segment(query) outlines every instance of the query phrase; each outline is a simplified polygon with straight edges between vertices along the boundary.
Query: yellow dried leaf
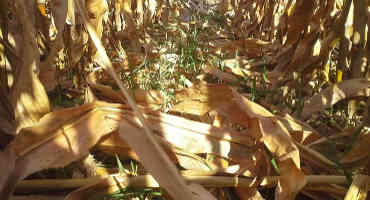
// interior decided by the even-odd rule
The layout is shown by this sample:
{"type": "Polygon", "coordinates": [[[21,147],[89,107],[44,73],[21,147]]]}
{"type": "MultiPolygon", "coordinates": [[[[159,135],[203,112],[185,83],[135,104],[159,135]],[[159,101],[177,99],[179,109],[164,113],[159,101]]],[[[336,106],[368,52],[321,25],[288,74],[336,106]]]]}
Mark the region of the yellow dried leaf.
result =
{"type": "Polygon", "coordinates": [[[281,175],[279,181],[278,185],[275,191],[275,199],[278,200],[294,200],[299,191],[306,185],[307,181],[305,177],[303,172],[295,165],[292,159],[286,159],[288,160],[279,161],[278,163],[280,175],[281,175]]]}
{"type": "Polygon", "coordinates": [[[345,200],[366,200],[367,198],[368,191],[370,180],[369,176],[365,175],[357,174],[359,175],[355,175],[352,183],[344,199],[345,200]]]}

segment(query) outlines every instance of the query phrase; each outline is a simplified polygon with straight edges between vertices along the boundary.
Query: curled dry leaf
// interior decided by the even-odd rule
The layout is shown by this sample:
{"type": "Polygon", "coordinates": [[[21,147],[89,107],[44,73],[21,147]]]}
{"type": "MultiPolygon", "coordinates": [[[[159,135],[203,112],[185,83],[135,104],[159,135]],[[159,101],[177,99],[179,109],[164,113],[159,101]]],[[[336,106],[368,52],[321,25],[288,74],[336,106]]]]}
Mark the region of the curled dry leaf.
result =
{"type": "MultiPolygon", "coordinates": [[[[19,156],[16,159],[14,168],[9,170],[1,181],[0,186],[3,186],[0,198],[6,200],[12,192],[16,183],[20,180],[33,173],[44,169],[62,167],[74,161],[79,159],[88,154],[90,148],[96,144],[100,139],[100,138],[118,128],[117,121],[106,118],[107,112],[97,109],[92,109],[88,112],[82,112],[79,117],[74,117],[72,122],[62,118],[54,118],[66,122],[58,127],[58,128],[51,126],[49,131],[44,125],[46,124],[41,124],[39,128],[29,129],[27,130],[36,132],[28,134],[38,136],[36,137],[26,137],[14,140],[7,148],[5,152],[12,152],[19,156]],[[33,148],[26,148],[28,144],[33,148]],[[35,142],[35,138],[41,140],[35,142]],[[9,188],[5,191],[4,193],[4,188],[9,188]]],[[[11,160],[4,158],[4,162],[11,162],[11,160]]],[[[78,113],[75,109],[71,111],[78,113]]],[[[68,116],[65,112],[64,117],[68,116]]]]}
{"type": "Polygon", "coordinates": [[[232,94],[237,105],[241,110],[245,112],[248,117],[250,118],[248,122],[244,122],[243,124],[249,123],[250,133],[258,140],[264,143],[267,148],[276,158],[281,177],[282,177],[279,181],[279,185],[276,189],[276,199],[294,199],[299,190],[303,188],[306,183],[306,180],[303,173],[300,168],[300,160],[298,147],[294,143],[294,142],[290,136],[288,131],[282,123],[272,114],[261,106],[250,101],[236,92],[235,90],[232,90],[232,94]]]}
{"type": "Polygon", "coordinates": [[[294,118],[288,114],[286,114],[282,117],[278,116],[276,116],[283,124],[287,129],[291,135],[294,139],[296,141],[304,145],[309,144],[316,141],[321,138],[321,135],[314,129],[309,125],[299,120],[294,118]]]}
{"type": "Polygon", "coordinates": [[[327,88],[312,97],[306,101],[305,105],[301,114],[302,119],[307,119],[310,115],[317,111],[321,111],[332,106],[339,101],[348,98],[356,96],[361,90],[366,89],[370,87],[370,79],[353,79],[351,80],[347,80],[327,88]]]}
{"type": "Polygon", "coordinates": [[[300,168],[300,163],[298,150],[284,125],[271,113],[267,110],[261,106],[253,102],[242,96],[234,90],[232,90],[232,94],[236,103],[240,110],[244,111],[249,119],[249,121],[244,121],[243,124],[246,124],[252,129],[251,134],[258,140],[262,141],[268,148],[273,154],[279,157],[284,156],[292,152],[297,152],[296,156],[293,156],[292,159],[297,168],[300,168]]]}
{"type": "Polygon", "coordinates": [[[289,158],[278,162],[280,177],[278,185],[275,191],[275,199],[295,199],[296,196],[301,189],[306,185],[307,181],[304,175],[300,169],[295,165],[293,159],[289,158]]]}
{"type": "Polygon", "coordinates": [[[367,198],[370,180],[370,177],[366,175],[359,174],[355,176],[351,185],[344,199],[345,200],[366,200],[367,198]]]}
{"type": "Polygon", "coordinates": [[[90,111],[94,108],[95,104],[91,103],[92,104],[86,104],[82,106],[74,108],[69,108],[61,110],[46,114],[43,118],[41,118],[37,126],[30,127],[22,129],[19,135],[15,139],[12,143],[12,148],[19,157],[25,154],[56,136],[61,132],[57,131],[69,124],[73,124],[79,118],[90,111]]]}

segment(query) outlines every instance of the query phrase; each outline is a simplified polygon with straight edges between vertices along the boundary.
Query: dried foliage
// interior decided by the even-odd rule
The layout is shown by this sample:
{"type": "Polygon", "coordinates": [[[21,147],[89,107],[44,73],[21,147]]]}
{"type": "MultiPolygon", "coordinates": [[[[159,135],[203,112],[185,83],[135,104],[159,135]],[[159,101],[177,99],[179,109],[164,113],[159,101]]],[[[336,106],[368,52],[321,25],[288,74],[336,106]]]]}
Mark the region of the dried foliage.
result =
{"type": "Polygon", "coordinates": [[[29,196],[29,199],[62,199],[75,200],[95,198],[100,199],[174,199],[294,199],[299,198],[322,199],[367,199],[370,167],[369,152],[370,98],[369,48],[370,0],[280,0],[276,1],[220,0],[135,0],[65,0],[12,1],[2,0],[0,4],[0,165],[3,174],[0,178],[0,199],[22,199],[27,197],[14,195],[14,192],[28,193],[71,190],[67,196],[46,193],[45,196],[29,196]],[[131,171],[119,161],[131,160],[131,171]],[[107,168],[114,158],[115,168],[107,168]]]}

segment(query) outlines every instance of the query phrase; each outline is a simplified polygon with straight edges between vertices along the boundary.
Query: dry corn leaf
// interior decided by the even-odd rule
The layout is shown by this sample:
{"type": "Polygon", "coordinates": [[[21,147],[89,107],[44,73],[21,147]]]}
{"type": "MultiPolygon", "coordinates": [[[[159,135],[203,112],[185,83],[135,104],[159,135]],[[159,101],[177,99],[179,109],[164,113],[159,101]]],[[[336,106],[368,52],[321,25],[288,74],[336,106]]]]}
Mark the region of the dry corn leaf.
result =
{"type": "MultiPolygon", "coordinates": [[[[297,191],[304,186],[305,180],[301,171],[299,170],[300,166],[300,161],[298,149],[289,135],[288,131],[280,121],[266,109],[248,100],[226,86],[209,85],[197,86],[191,90],[182,92],[183,98],[189,102],[198,101],[198,105],[203,106],[205,103],[203,111],[207,111],[214,109],[222,112],[219,113],[225,114],[231,121],[236,122],[251,128],[250,134],[264,143],[277,159],[280,165],[294,169],[291,165],[294,164],[298,172],[294,176],[300,184],[294,184],[295,187],[290,187],[292,179],[287,179],[283,186],[289,187],[291,188],[285,188],[281,193],[286,193],[291,195],[290,198],[293,198],[297,191]],[[238,103],[238,106],[229,100],[234,96],[234,102],[238,103]],[[292,162],[283,162],[286,160],[290,160],[291,158],[292,162]]],[[[188,107],[184,106],[181,111],[186,112],[188,107]]],[[[185,105],[189,105],[192,103],[182,104],[185,105]]]]}
{"type": "MultiPolygon", "coordinates": [[[[176,111],[181,113],[185,113],[197,115],[201,116],[212,110],[223,109],[228,109],[226,108],[218,108],[221,104],[226,106],[229,101],[230,95],[231,95],[229,87],[224,85],[201,84],[199,85],[194,85],[193,87],[175,92],[175,99],[179,102],[171,108],[171,111],[176,111]]],[[[141,90],[136,90],[132,92],[132,93],[135,98],[136,102],[140,105],[151,108],[157,108],[163,101],[163,100],[159,92],[154,90],[147,91],[141,90]]],[[[100,84],[91,84],[92,88],[100,93],[104,97],[109,98],[117,102],[122,102],[123,95],[120,93],[111,89],[109,86],[104,86],[100,84]]]]}
{"type": "MultiPolygon", "coordinates": [[[[183,90],[176,92],[175,98],[180,102],[173,106],[172,111],[176,111],[178,112],[192,114],[201,116],[212,110],[217,111],[222,111],[224,110],[230,112],[235,111],[230,109],[229,110],[230,105],[231,91],[229,87],[225,85],[203,84],[195,85],[189,89],[183,90]]],[[[235,117],[238,117],[237,113],[236,113],[235,117]]],[[[246,120],[241,118],[240,120],[246,120]]],[[[235,112],[238,112],[237,109],[235,112]]]]}
{"type": "MultiPolygon", "coordinates": [[[[97,144],[96,148],[108,154],[112,154],[113,155],[117,154],[124,157],[129,157],[132,159],[139,160],[138,156],[136,154],[127,143],[127,142],[122,139],[119,135],[118,131],[114,131],[114,132],[105,138],[101,139],[103,140],[97,144]]],[[[162,138],[156,137],[158,143],[162,144],[162,146],[167,154],[173,162],[177,163],[178,159],[175,154],[176,150],[172,148],[172,146],[164,141],[162,138]]]]}
{"type": "Polygon", "coordinates": [[[256,139],[264,143],[268,150],[273,154],[277,161],[277,163],[281,177],[278,186],[275,191],[275,199],[294,199],[296,195],[303,188],[306,183],[306,180],[303,173],[300,168],[300,160],[298,147],[294,143],[294,142],[290,136],[288,131],[282,123],[272,114],[261,106],[248,100],[233,90],[234,101],[238,104],[239,108],[247,114],[250,119],[248,122],[244,122],[243,124],[248,123],[250,128],[250,134],[253,134],[256,139]]]}
{"type": "MultiPolygon", "coordinates": [[[[284,125],[271,113],[267,110],[261,106],[255,103],[250,101],[236,92],[237,91],[233,91],[234,99],[237,102],[240,109],[246,113],[250,119],[249,121],[245,121],[244,124],[248,123],[250,127],[254,129],[251,133],[257,139],[265,143],[269,150],[275,155],[279,157],[298,150],[284,125]]],[[[300,168],[299,154],[293,157],[294,162],[297,167],[300,168]]]]}
{"type": "Polygon", "coordinates": [[[370,80],[366,79],[350,79],[352,80],[347,80],[340,83],[334,85],[323,90],[306,101],[305,105],[301,114],[301,118],[305,119],[315,112],[323,110],[332,106],[339,101],[343,99],[349,98],[357,95],[361,90],[369,88],[370,84],[370,80]]]}
{"type": "Polygon", "coordinates": [[[187,170],[204,171],[211,171],[217,168],[213,163],[207,161],[201,157],[196,155],[197,154],[183,153],[181,152],[183,151],[178,151],[176,155],[178,162],[180,166],[187,170]]]}
{"type": "MultiPolygon", "coordinates": [[[[170,156],[174,160],[187,169],[193,168],[196,166],[206,166],[207,169],[210,169],[210,164],[199,158],[193,153],[207,153],[236,161],[244,160],[253,151],[253,147],[255,143],[253,139],[238,132],[223,128],[218,128],[204,123],[188,120],[184,118],[162,113],[154,112],[144,115],[149,126],[158,136],[155,137],[158,142],[164,145],[166,151],[170,156]],[[171,152],[176,154],[178,158],[171,156],[171,152]],[[159,136],[163,137],[162,140],[159,136]]],[[[119,139],[113,139],[117,136],[112,135],[97,146],[98,148],[113,153],[118,151],[124,155],[127,153],[127,147],[124,141],[119,139]]],[[[139,126],[139,121],[133,114],[131,111],[120,110],[120,112],[111,113],[110,117],[119,120],[122,118],[128,119],[129,121],[134,122],[139,126]]]]}
{"type": "Polygon", "coordinates": [[[247,134],[236,131],[230,128],[225,127],[219,128],[206,123],[199,122],[191,120],[181,117],[164,113],[155,112],[151,112],[152,116],[150,118],[155,121],[162,122],[164,125],[167,124],[180,128],[194,132],[198,132],[200,134],[205,135],[208,137],[212,137],[217,138],[220,140],[224,140],[229,141],[250,147],[253,147],[255,144],[255,140],[247,134]]]}
{"type": "Polygon", "coordinates": [[[161,148],[155,143],[149,142],[149,140],[142,140],[143,135],[142,131],[133,125],[126,121],[122,120],[120,126],[120,136],[128,142],[132,147],[138,155],[141,161],[145,167],[156,179],[160,184],[172,197],[176,197],[178,199],[202,199],[216,199],[210,194],[205,190],[199,189],[195,190],[191,189],[189,185],[186,184],[184,180],[177,172],[177,170],[174,165],[165,164],[169,162],[168,157],[164,157],[158,154],[164,152],[157,149],[161,148]]]}
{"type": "Polygon", "coordinates": [[[317,131],[307,124],[294,118],[290,115],[286,113],[283,117],[277,116],[276,116],[283,124],[286,127],[290,134],[294,139],[296,141],[302,144],[306,145],[316,141],[321,138],[321,136],[317,131]]]}
{"type": "Polygon", "coordinates": [[[108,154],[114,155],[116,154],[120,156],[120,158],[124,158],[128,157],[132,159],[139,160],[138,156],[136,154],[130,147],[127,143],[127,142],[120,138],[117,131],[116,131],[110,135],[106,138],[103,138],[102,141],[97,144],[96,148],[108,154]]]}
{"type": "Polygon", "coordinates": [[[222,157],[237,161],[239,161],[246,157],[250,154],[251,150],[247,147],[243,145],[235,143],[225,140],[221,140],[217,138],[213,137],[208,137],[198,132],[189,131],[185,129],[178,128],[174,126],[165,126],[160,134],[162,136],[169,142],[173,145],[181,149],[184,149],[192,153],[206,153],[215,154],[222,157]]]}
{"type": "MultiPolygon", "coordinates": [[[[203,123],[189,120],[179,117],[162,113],[159,115],[145,115],[149,126],[153,131],[162,136],[170,143],[176,147],[191,153],[209,153],[233,160],[239,161],[244,158],[251,152],[253,152],[253,146],[255,145],[255,141],[251,138],[238,132],[223,128],[219,128],[203,123]]],[[[133,122],[138,123],[138,119],[129,114],[123,117],[133,122]]]]}
{"type": "MultiPolygon", "coordinates": [[[[212,110],[220,110],[218,111],[228,110],[227,112],[231,112],[234,110],[229,110],[229,101],[231,93],[230,87],[223,85],[201,84],[199,85],[195,85],[191,88],[178,91],[175,92],[175,97],[179,102],[170,110],[184,113],[193,114],[201,116],[212,110]]],[[[162,103],[162,98],[158,91],[152,91],[136,90],[132,92],[138,104],[142,105],[147,107],[156,108],[162,103]]],[[[105,86],[98,84],[91,84],[92,88],[100,93],[101,96],[111,99],[117,102],[122,102],[123,96],[116,91],[112,90],[109,86],[105,86]]],[[[297,122],[284,120],[283,119],[284,123],[290,123],[290,129],[296,130],[304,130],[307,137],[312,131],[307,127],[298,125],[297,122]]],[[[239,116],[240,113],[235,109],[235,116],[233,117],[239,116]]],[[[242,117],[240,120],[241,122],[247,119],[242,117]]]]}
{"type": "Polygon", "coordinates": [[[211,50],[215,53],[216,53],[218,49],[230,57],[234,57],[237,51],[238,56],[244,56],[250,58],[248,59],[261,57],[263,53],[269,51],[271,43],[260,40],[254,39],[241,39],[239,40],[223,40],[225,41],[219,40],[214,42],[213,50],[211,50]]]}
{"type": "Polygon", "coordinates": [[[238,196],[240,200],[264,200],[264,199],[257,189],[258,188],[244,188],[238,187],[240,188],[236,188],[235,191],[238,196]]]}
{"type": "Polygon", "coordinates": [[[354,163],[365,159],[369,157],[370,152],[368,151],[370,144],[370,132],[368,132],[360,136],[354,143],[353,146],[349,152],[345,154],[345,155],[340,161],[341,164],[349,166],[353,165],[354,163]]]}
{"type": "MultiPolygon", "coordinates": [[[[131,93],[135,98],[136,102],[140,105],[142,105],[154,109],[159,107],[162,101],[162,98],[159,92],[157,91],[152,90],[148,91],[137,89],[139,90],[135,90],[131,93]]],[[[97,83],[91,83],[90,81],[89,85],[93,88],[92,89],[96,91],[95,93],[101,97],[107,98],[114,101],[115,102],[120,103],[124,103],[126,102],[125,98],[123,94],[119,92],[114,90],[109,86],[104,85],[97,83]]]]}
{"type": "Polygon", "coordinates": [[[280,177],[278,185],[275,191],[275,199],[295,199],[296,196],[301,189],[306,185],[307,181],[303,173],[294,163],[293,159],[289,158],[290,159],[285,159],[281,161],[278,161],[278,165],[279,169],[280,177]]]}
{"type": "MultiPolygon", "coordinates": [[[[110,99],[108,100],[111,100],[117,103],[124,103],[125,101],[125,100],[122,94],[118,92],[113,90],[110,86],[103,85],[98,83],[93,83],[93,80],[89,80],[89,85],[93,91],[93,94],[96,96],[105,97],[110,99]]],[[[92,76],[89,76],[89,79],[92,79],[92,76]]]]}
{"type": "Polygon", "coordinates": [[[19,134],[12,143],[12,148],[18,156],[24,155],[25,154],[56,136],[59,134],[58,130],[64,126],[68,124],[73,124],[77,118],[78,119],[85,114],[93,109],[97,105],[93,103],[89,104],[85,104],[82,106],[73,108],[69,108],[52,112],[47,114],[41,118],[37,126],[30,127],[22,129],[19,134]]]}
{"type": "MultiPolygon", "coordinates": [[[[194,107],[194,102],[198,102],[199,106],[204,108],[202,113],[197,112],[197,114],[203,114],[212,109],[220,109],[230,113],[231,112],[239,113],[233,109],[222,108],[222,104],[231,104],[229,98],[230,100],[231,91],[228,87],[220,85],[202,85],[196,86],[187,90],[180,91],[175,95],[183,102],[175,106],[174,110],[184,112],[189,112],[195,114],[192,110],[197,110],[192,108],[194,107]],[[191,109],[184,105],[191,105],[191,109]]],[[[180,125],[181,130],[165,123],[159,127],[155,128],[155,124],[150,123],[153,129],[160,132],[162,128],[168,127],[167,130],[175,130],[180,133],[183,132],[185,136],[177,136],[184,139],[188,134],[186,130],[198,124],[201,128],[197,128],[192,131],[212,129],[217,130],[217,128],[212,128],[211,126],[195,122],[177,117],[164,114],[161,114],[161,116],[169,118],[163,122],[174,122],[180,120],[179,123],[171,123],[180,125]]],[[[234,121],[240,122],[245,124],[245,120],[251,117],[274,117],[271,113],[262,107],[248,101],[245,104],[250,108],[248,112],[249,116],[244,116],[241,114],[235,115],[231,118],[235,120],[235,117],[242,118],[234,121]]],[[[289,131],[303,131],[306,136],[302,136],[303,138],[308,137],[313,134],[315,139],[317,137],[317,133],[313,129],[296,122],[292,117],[287,117],[286,119],[282,118],[277,118],[277,121],[281,121],[288,126],[289,131]]],[[[182,149],[190,149],[195,153],[205,152],[212,153],[211,149],[203,147],[202,149],[197,149],[205,144],[200,137],[194,141],[199,141],[197,148],[193,147],[191,148],[183,143],[175,142],[181,140],[173,139],[177,137],[168,135],[165,137],[182,149]]],[[[240,142],[240,144],[254,145],[253,140],[249,139],[245,136],[235,133],[229,136],[233,142],[240,142]]],[[[281,141],[291,141],[285,129],[286,133],[280,135],[283,137],[289,138],[281,141]]],[[[197,143],[190,142],[188,145],[197,144],[197,143]]],[[[170,131],[166,131],[165,135],[172,132],[170,131]]],[[[284,148],[279,148],[282,153],[284,148]]],[[[295,163],[299,163],[295,157],[295,163]]],[[[284,127],[281,123],[279,127],[284,127]]],[[[220,139],[224,139],[226,137],[220,137],[220,139]]],[[[228,155],[226,153],[221,156],[228,155]]],[[[285,154],[288,150],[286,150],[285,154]]]]}
{"type": "Polygon", "coordinates": [[[367,198],[368,191],[370,180],[369,176],[360,174],[356,175],[355,175],[352,183],[344,199],[345,200],[366,200],[367,198]]]}
{"type": "Polygon", "coordinates": [[[222,71],[217,69],[210,66],[208,66],[204,68],[204,72],[205,72],[214,76],[223,81],[230,83],[234,83],[239,80],[237,79],[238,78],[231,74],[223,72],[222,71]]]}
{"type": "MultiPolygon", "coordinates": [[[[14,169],[8,172],[0,184],[2,193],[1,199],[7,199],[12,192],[17,182],[29,175],[40,170],[65,166],[73,161],[77,160],[88,154],[90,148],[96,144],[100,139],[102,137],[110,133],[117,128],[118,124],[115,120],[106,119],[107,112],[97,109],[95,109],[82,115],[78,118],[74,118],[73,122],[62,124],[59,128],[51,127],[53,137],[44,140],[41,135],[50,136],[48,130],[44,131],[48,134],[37,133],[37,131],[45,129],[45,127],[38,129],[34,129],[36,133],[35,133],[42,142],[34,141],[34,138],[30,137],[26,137],[22,139],[13,141],[7,148],[5,152],[10,155],[16,151],[18,155],[14,169]],[[34,144],[31,149],[23,148],[18,147],[25,147],[25,144],[34,144]],[[32,139],[32,142],[27,141],[32,139]]],[[[10,160],[4,156],[0,159],[11,164],[11,160],[10,160]]]]}
{"type": "MultiPolygon", "coordinates": [[[[260,200],[264,199],[259,192],[257,186],[259,186],[263,180],[262,177],[266,174],[271,174],[271,171],[272,167],[265,153],[261,150],[257,151],[255,155],[249,160],[243,160],[243,161],[240,166],[242,167],[242,168],[238,170],[237,175],[242,175],[248,177],[254,177],[253,181],[250,186],[251,187],[236,187],[235,189],[236,193],[240,199],[244,200],[245,199],[260,199],[260,200]]],[[[230,170],[231,166],[229,169],[226,170],[230,170]]]]}
{"type": "MultiPolygon", "coordinates": [[[[191,111],[196,110],[191,108],[195,105],[190,108],[184,105],[193,105],[197,101],[199,106],[204,108],[202,113],[196,112],[199,114],[203,114],[212,109],[220,110],[224,113],[228,113],[227,117],[231,118],[234,122],[238,122],[246,125],[247,120],[252,117],[263,118],[266,122],[271,124],[268,119],[275,116],[264,108],[254,103],[249,101],[242,97],[244,106],[248,107],[246,115],[237,110],[239,109],[232,108],[232,102],[229,101],[232,94],[231,90],[227,86],[217,85],[199,85],[187,90],[180,91],[176,94],[178,99],[182,100],[182,105],[181,103],[175,106],[174,110],[184,112],[189,112],[192,114],[196,114],[191,111]],[[225,105],[225,109],[221,107],[225,105]],[[234,113],[239,115],[231,115],[234,113]]],[[[193,131],[200,130],[210,130],[210,128],[216,130],[218,129],[211,126],[195,122],[177,117],[164,114],[160,115],[168,118],[168,122],[173,122],[181,119],[181,123],[176,123],[181,127],[186,129],[183,129],[179,132],[183,132],[193,127],[197,124],[204,128],[197,128],[193,131]]],[[[254,145],[253,140],[247,138],[250,136],[244,136],[233,132],[233,134],[229,136],[233,142],[240,142],[240,144],[249,145],[254,145]]],[[[313,129],[309,129],[309,127],[305,127],[294,121],[290,117],[284,120],[285,124],[289,124],[289,128],[295,131],[303,131],[301,130],[313,131],[313,129]]],[[[296,148],[289,137],[289,133],[277,118],[276,120],[279,125],[278,126],[283,128],[284,133],[280,133],[280,137],[286,138],[280,142],[287,141],[289,142],[284,146],[289,146],[288,144],[292,145],[292,149],[296,148]]],[[[282,155],[290,151],[283,147],[284,148],[279,147],[282,155]]],[[[169,125],[164,123],[161,127],[154,129],[160,132],[160,128],[163,128],[169,125]]],[[[295,162],[299,168],[299,158],[294,158],[295,162]]],[[[273,127],[272,130],[277,131],[273,127]]],[[[221,138],[219,139],[225,139],[225,137],[221,138]]]]}

